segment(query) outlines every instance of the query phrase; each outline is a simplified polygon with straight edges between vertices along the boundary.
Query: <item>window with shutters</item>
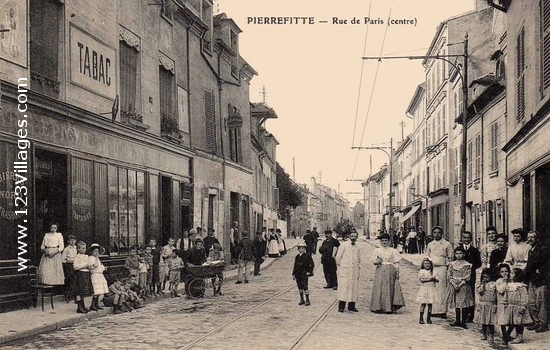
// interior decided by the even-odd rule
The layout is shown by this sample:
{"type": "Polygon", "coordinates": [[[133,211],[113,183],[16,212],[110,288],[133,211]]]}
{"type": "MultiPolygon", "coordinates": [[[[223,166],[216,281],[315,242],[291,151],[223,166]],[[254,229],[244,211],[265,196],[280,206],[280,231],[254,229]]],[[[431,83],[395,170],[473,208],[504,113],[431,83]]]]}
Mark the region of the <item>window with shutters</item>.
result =
{"type": "Polygon", "coordinates": [[[492,174],[499,171],[498,170],[498,124],[499,123],[495,122],[491,124],[490,129],[490,152],[489,156],[490,160],[490,174],[492,174]]]}
{"type": "Polygon", "coordinates": [[[437,135],[436,138],[438,141],[441,137],[441,127],[440,129],[441,121],[441,113],[438,109],[436,116],[436,121],[435,130],[434,134],[437,135]]]}
{"type": "Polygon", "coordinates": [[[525,116],[525,29],[522,27],[516,41],[516,68],[517,72],[516,101],[516,117],[518,121],[522,120],[525,116]]]}
{"type": "Polygon", "coordinates": [[[442,187],[447,187],[447,156],[445,153],[442,157],[442,187]]]}
{"type": "Polygon", "coordinates": [[[446,104],[444,103],[442,104],[441,115],[441,130],[442,138],[447,133],[447,129],[446,112],[446,104]]]}
{"type": "Polygon", "coordinates": [[[161,132],[170,134],[175,133],[179,133],[179,125],[175,109],[175,78],[173,73],[161,65],[159,68],[159,97],[160,103],[161,125],[161,132]]]}
{"type": "Polygon", "coordinates": [[[476,180],[480,178],[481,170],[481,136],[482,135],[478,134],[475,139],[475,150],[474,148],[475,156],[475,165],[474,176],[474,180],[476,180]]]}
{"type": "Polygon", "coordinates": [[[129,45],[124,41],[121,40],[119,53],[120,57],[120,106],[121,114],[133,115],[137,115],[140,111],[138,107],[138,96],[137,92],[138,86],[138,67],[139,53],[136,48],[129,45]]]}
{"type": "Polygon", "coordinates": [[[232,160],[236,162],[241,162],[242,160],[241,147],[241,130],[240,126],[235,128],[230,128],[229,131],[230,153],[231,160],[232,160]]]}
{"type": "Polygon", "coordinates": [[[208,152],[214,153],[216,152],[215,131],[215,116],[214,99],[214,95],[213,91],[204,91],[204,103],[205,125],[205,138],[206,148],[208,152]]]}
{"type": "Polygon", "coordinates": [[[467,180],[469,184],[472,180],[473,176],[472,170],[473,172],[473,150],[472,141],[469,141],[467,145],[467,173],[468,177],[467,180]]]}
{"type": "MultiPolygon", "coordinates": [[[[60,92],[59,71],[59,44],[60,22],[62,18],[62,5],[59,0],[45,0],[41,1],[30,1],[30,23],[29,27],[30,33],[30,54],[31,88],[35,91],[45,94],[51,97],[57,98],[60,92]]],[[[26,28],[16,28],[19,30],[26,30],[26,28]]],[[[6,33],[1,33],[2,39],[6,33]]]]}
{"type": "Polygon", "coordinates": [[[547,92],[547,90],[550,86],[550,0],[541,0],[541,6],[540,4],[541,12],[541,40],[542,46],[541,50],[542,58],[542,87],[544,92],[547,92]]]}

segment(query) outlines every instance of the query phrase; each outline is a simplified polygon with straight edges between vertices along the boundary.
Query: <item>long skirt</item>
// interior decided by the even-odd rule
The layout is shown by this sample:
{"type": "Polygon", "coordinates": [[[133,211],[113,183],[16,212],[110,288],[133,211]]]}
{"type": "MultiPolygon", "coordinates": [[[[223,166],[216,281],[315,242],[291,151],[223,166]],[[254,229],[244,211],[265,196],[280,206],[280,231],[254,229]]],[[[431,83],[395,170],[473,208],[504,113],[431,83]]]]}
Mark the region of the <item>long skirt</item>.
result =
{"type": "Polygon", "coordinates": [[[91,280],[93,288],[93,295],[100,295],[104,294],[109,293],[108,285],[103,273],[92,273],[91,276],[91,280]]]}
{"type": "Polygon", "coordinates": [[[84,297],[93,295],[93,288],[91,280],[91,276],[90,272],[86,271],[75,271],[73,281],[73,293],[78,296],[84,297]]]}
{"type": "Polygon", "coordinates": [[[437,281],[435,289],[436,295],[436,299],[434,300],[432,314],[447,314],[448,308],[446,303],[447,289],[447,266],[434,266],[433,271],[433,275],[437,278],[438,282],[437,281]]]}
{"type": "MultiPolygon", "coordinates": [[[[62,261],[61,254],[57,254],[50,258],[47,254],[43,254],[42,256],[37,274],[39,283],[49,285],[64,285],[65,280],[62,261]]],[[[49,249],[55,249],[53,248],[46,248],[49,249]]]]}
{"type": "Polygon", "coordinates": [[[384,264],[376,267],[370,305],[370,310],[376,312],[393,312],[405,306],[405,302],[397,275],[397,270],[392,264],[384,264]]]}
{"type": "Polygon", "coordinates": [[[271,240],[270,242],[269,240],[268,252],[268,256],[271,257],[278,257],[279,255],[279,246],[277,240],[271,240]]]}
{"type": "Polygon", "coordinates": [[[286,244],[284,240],[282,239],[281,239],[278,244],[278,247],[280,255],[285,255],[287,252],[286,248],[286,244]]]}

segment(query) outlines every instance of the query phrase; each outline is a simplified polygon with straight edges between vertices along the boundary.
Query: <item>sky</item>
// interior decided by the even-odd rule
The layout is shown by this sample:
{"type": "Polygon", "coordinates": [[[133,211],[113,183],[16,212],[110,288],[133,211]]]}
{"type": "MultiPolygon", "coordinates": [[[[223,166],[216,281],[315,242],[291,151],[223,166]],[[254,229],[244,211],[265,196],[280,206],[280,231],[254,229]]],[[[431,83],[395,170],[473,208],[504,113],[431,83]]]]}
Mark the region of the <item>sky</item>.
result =
{"type": "Polygon", "coordinates": [[[341,192],[353,204],[363,196],[352,192],[362,193],[361,181],[348,180],[364,180],[374,173],[389,159],[381,150],[358,150],[351,147],[389,146],[391,138],[396,144],[413,131],[413,122],[406,115],[406,110],[418,85],[426,80],[421,60],[362,60],[363,56],[424,55],[433,39],[437,26],[447,18],[475,9],[475,0],[347,0],[337,2],[329,0],[217,0],[215,13],[224,13],[233,19],[243,32],[239,34],[239,53],[259,74],[252,79],[250,87],[250,102],[262,102],[264,97],[261,92],[265,86],[265,101],[278,114],[278,119],[266,121],[266,129],[275,135],[280,144],[277,148],[277,161],[297,183],[309,183],[311,176],[323,184],[341,192]],[[314,24],[259,24],[254,17],[313,17],[314,24]],[[389,24],[388,18],[395,20],[412,20],[415,24],[389,24]],[[365,17],[373,20],[366,25],[365,17]]]}

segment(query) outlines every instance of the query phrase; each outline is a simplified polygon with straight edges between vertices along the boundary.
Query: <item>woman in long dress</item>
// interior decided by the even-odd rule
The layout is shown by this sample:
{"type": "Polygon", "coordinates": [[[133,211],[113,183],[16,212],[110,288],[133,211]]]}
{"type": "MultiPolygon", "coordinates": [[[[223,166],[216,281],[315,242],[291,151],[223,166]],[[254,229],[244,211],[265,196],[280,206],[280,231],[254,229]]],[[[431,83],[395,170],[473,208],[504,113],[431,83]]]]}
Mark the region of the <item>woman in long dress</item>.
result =
{"type": "Polygon", "coordinates": [[[285,240],[280,229],[277,229],[276,232],[278,239],[278,246],[279,252],[281,256],[286,254],[287,253],[286,244],[285,240]]]}
{"type": "Polygon", "coordinates": [[[41,246],[42,255],[37,274],[39,283],[49,285],[64,285],[65,279],[63,269],[61,253],[64,251],[64,242],[62,234],[57,232],[58,226],[57,222],[50,225],[50,232],[46,233],[44,236],[41,246]]]}
{"type": "Polygon", "coordinates": [[[372,262],[376,266],[370,305],[370,311],[377,313],[392,313],[404,306],[405,303],[399,281],[399,263],[401,257],[397,250],[389,246],[390,237],[387,233],[380,236],[381,247],[374,249],[372,262]]]}
{"type": "Polygon", "coordinates": [[[277,234],[275,233],[273,229],[270,229],[269,241],[268,250],[268,256],[274,258],[279,257],[279,242],[277,234]]]}

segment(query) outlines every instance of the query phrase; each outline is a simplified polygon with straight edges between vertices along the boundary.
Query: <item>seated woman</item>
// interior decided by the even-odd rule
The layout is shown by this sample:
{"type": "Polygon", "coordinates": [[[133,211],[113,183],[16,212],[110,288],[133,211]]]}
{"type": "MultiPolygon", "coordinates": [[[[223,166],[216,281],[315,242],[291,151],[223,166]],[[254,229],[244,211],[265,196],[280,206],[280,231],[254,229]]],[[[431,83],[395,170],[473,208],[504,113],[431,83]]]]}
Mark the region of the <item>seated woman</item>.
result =
{"type": "MultiPolygon", "coordinates": [[[[213,243],[213,250],[211,250],[207,259],[208,262],[220,261],[224,261],[225,259],[222,247],[219,243],[213,243]]],[[[224,278],[223,273],[220,272],[217,276],[212,278],[213,296],[217,295],[222,296],[221,287],[224,278]]]]}

